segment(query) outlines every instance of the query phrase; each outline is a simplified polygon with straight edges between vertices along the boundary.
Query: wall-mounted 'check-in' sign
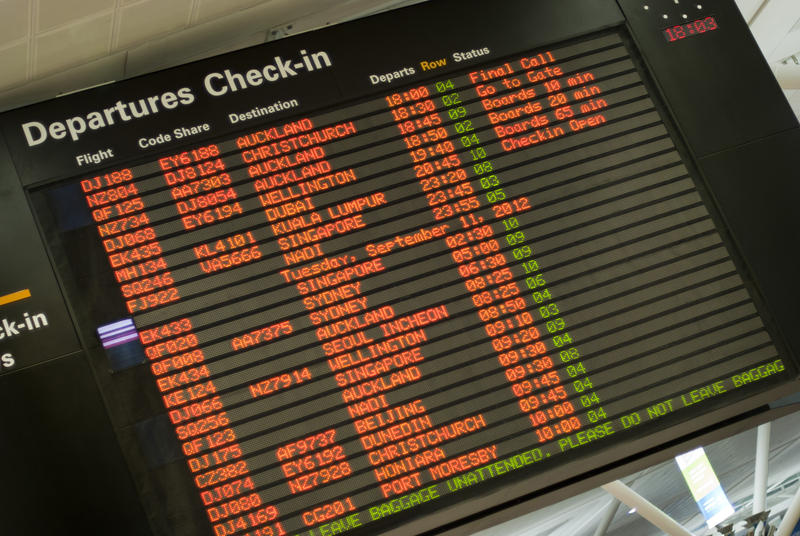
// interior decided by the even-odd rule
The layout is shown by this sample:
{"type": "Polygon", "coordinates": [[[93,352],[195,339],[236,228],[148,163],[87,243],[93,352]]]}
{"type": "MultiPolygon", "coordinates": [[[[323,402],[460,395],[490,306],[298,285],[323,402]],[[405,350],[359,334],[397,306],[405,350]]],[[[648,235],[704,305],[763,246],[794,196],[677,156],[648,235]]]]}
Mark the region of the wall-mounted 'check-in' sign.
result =
{"type": "MultiPolygon", "coordinates": [[[[41,312],[37,313],[32,313],[25,310],[14,315],[0,317],[0,340],[9,339],[49,326],[47,315],[41,312]]],[[[0,306],[2,306],[22,301],[31,297],[31,293],[29,289],[20,290],[0,297],[0,306]]]]}

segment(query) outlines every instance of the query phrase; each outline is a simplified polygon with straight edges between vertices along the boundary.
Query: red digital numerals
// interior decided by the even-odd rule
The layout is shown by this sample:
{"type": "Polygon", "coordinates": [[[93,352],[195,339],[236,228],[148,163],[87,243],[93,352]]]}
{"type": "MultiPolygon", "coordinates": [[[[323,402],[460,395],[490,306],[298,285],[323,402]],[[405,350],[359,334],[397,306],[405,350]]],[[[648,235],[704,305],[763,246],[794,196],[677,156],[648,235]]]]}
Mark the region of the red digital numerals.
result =
{"type": "Polygon", "coordinates": [[[349,476],[352,472],[352,468],[346,460],[346,456],[342,447],[335,443],[336,431],[332,429],[283,445],[276,450],[276,457],[281,463],[281,469],[286,477],[289,490],[292,494],[302,493],[349,476]]]}

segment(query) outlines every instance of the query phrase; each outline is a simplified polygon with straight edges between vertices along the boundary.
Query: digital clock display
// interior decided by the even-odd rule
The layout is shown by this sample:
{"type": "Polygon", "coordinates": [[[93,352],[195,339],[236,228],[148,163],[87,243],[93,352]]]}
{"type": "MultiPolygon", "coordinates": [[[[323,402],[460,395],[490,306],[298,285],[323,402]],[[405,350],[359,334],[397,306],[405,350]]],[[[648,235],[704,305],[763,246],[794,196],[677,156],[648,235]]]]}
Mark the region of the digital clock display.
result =
{"type": "Polygon", "coordinates": [[[682,40],[686,38],[716,30],[720,27],[714,17],[709,16],[705,18],[667,28],[663,30],[663,35],[668,42],[673,42],[682,40]]]}

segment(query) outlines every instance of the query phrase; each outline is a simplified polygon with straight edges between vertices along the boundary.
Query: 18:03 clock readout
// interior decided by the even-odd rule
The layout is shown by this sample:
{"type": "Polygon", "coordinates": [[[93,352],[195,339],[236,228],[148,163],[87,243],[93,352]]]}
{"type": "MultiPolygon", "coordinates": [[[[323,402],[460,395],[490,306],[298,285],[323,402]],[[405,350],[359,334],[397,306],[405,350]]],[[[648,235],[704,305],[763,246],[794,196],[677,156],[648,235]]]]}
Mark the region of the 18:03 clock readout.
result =
{"type": "Polygon", "coordinates": [[[673,42],[682,40],[686,38],[716,30],[720,27],[714,17],[708,17],[679,25],[677,25],[664,29],[662,33],[668,42],[673,42]]]}

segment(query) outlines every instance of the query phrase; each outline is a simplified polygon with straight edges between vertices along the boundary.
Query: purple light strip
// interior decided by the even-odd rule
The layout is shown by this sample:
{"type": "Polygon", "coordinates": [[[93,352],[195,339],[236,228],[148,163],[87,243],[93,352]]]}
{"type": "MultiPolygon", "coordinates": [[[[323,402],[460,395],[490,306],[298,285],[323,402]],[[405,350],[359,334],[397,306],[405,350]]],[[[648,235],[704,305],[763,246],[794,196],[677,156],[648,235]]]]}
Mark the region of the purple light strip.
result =
{"type": "Polygon", "coordinates": [[[102,343],[104,348],[108,348],[120,345],[138,339],[138,334],[134,333],[134,334],[127,335],[109,340],[102,343]]]}
{"type": "Polygon", "coordinates": [[[104,348],[108,348],[120,345],[138,339],[138,333],[132,319],[125,319],[107,325],[98,327],[97,332],[104,348]]]}
{"type": "Polygon", "coordinates": [[[124,328],[118,329],[102,334],[100,334],[100,338],[103,340],[114,337],[120,334],[135,332],[137,330],[133,327],[126,327],[124,328]]]}
{"type": "Polygon", "coordinates": [[[102,335],[107,333],[113,331],[123,328],[134,328],[135,330],[134,324],[132,319],[126,319],[109,324],[98,327],[97,330],[98,334],[102,335]]]}

